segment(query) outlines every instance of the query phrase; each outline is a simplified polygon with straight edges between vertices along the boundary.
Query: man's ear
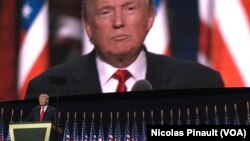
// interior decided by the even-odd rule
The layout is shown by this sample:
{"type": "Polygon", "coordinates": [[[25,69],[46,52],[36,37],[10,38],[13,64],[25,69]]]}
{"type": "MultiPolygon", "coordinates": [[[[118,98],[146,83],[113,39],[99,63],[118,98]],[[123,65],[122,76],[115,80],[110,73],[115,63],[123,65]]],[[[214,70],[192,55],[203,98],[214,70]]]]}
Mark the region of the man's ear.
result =
{"type": "Polygon", "coordinates": [[[147,25],[147,29],[150,30],[154,23],[155,18],[156,14],[155,7],[153,6],[152,5],[149,9],[148,21],[147,25]]]}
{"type": "Polygon", "coordinates": [[[91,28],[90,23],[85,20],[84,19],[83,25],[86,32],[88,36],[91,43],[93,43],[92,38],[93,36],[91,28]]]}

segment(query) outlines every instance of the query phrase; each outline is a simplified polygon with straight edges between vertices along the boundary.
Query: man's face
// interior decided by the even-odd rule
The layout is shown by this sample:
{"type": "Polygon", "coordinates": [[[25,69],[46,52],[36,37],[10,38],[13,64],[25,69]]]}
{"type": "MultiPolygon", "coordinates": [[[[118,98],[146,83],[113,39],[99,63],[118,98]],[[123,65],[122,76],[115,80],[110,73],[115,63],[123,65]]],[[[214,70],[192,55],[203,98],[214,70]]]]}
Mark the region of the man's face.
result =
{"type": "Polygon", "coordinates": [[[39,103],[42,107],[43,106],[47,105],[48,101],[48,100],[46,96],[40,96],[39,99],[39,103]]]}
{"type": "Polygon", "coordinates": [[[146,0],[90,0],[87,9],[87,21],[85,21],[85,27],[88,34],[90,38],[94,44],[96,48],[102,57],[115,56],[119,57],[120,56],[125,56],[128,54],[136,54],[140,51],[146,35],[151,27],[153,23],[155,15],[153,9],[149,10],[148,3],[147,5],[146,0]]]}

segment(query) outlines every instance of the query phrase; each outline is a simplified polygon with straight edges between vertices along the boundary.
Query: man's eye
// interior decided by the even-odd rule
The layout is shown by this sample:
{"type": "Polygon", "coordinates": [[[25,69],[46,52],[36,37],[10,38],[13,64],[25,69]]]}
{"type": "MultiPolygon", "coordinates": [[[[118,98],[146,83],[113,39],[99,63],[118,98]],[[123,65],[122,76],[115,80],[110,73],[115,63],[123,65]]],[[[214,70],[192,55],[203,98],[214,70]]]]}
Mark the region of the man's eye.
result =
{"type": "Polygon", "coordinates": [[[102,15],[106,15],[110,12],[106,11],[103,11],[99,13],[102,15]]]}
{"type": "Polygon", "coordinates": [[[103,10],[99,12],[99,16],[103,17],[107,17],[107,16],[111,15],[112,12],[109,10],[103,10]]]}
{"type": "Polygon", "coordinates": [[[137,7],[129,7],[128,10],[130,10],[130,11],[135,9],[137,7]]]}
{"type": "Polygon", "coordinates": [[[129,13],[131,13],[135,11],[136,9],[136,7],[134,6],[130,6],[126,8],[126,12],[129,13]]]}

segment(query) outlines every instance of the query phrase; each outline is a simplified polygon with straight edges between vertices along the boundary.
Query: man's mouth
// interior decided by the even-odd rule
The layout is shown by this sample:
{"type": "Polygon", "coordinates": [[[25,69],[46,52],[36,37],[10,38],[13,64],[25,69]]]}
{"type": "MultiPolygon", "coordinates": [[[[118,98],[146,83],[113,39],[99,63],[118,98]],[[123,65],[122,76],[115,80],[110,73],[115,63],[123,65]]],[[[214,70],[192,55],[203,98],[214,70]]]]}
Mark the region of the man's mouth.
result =
{"type": "Polygon", "coordinates": [[[122,34],[121,35],[117,35],[111,38],[113,41],[120,41],[124,40],[128,38],[128,35],[122,34]]]}

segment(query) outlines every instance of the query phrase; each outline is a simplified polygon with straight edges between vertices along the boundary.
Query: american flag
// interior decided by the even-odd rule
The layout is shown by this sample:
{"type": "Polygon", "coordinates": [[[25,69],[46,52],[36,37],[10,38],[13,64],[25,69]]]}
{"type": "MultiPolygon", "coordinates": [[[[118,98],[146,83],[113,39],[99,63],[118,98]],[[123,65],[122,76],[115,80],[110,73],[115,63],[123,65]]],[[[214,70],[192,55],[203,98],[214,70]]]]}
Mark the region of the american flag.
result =
{"type": "Polygon", "coordinates": [[[69,129],[70,131],[69,126],[69,121],[67,120],[65,125],[63,137],[63,141],[71,141],[70,133],[69,129]]]}
{"type": "Polygon", "coordinates": [[[103,124],[102,117],[101,115],[99,126],[98,137],[98,141],[104,141],[104,133],[103,124]]]}
{"type": "MultiPolygon", "coordinates": [[[[4,141],[4,125],[3,114],[1,111],[0,120],[0,141],[4,141]]],[[[2,110],[3,112],[3,109],[2,110]]]]}
{"type": "MultiPolygon", "coordinates": [[[[14,118],[13,120],[14,114],[14,110],[12,109],[11,113],[11,117],[9,123],[14,123],[14,118]]],[[[5,140],[6,141],[11,141],[9,129],[5,140]]]]}
{"type": "Polygon", "coordinates": [[[72,137],[72,141],[78,141],[79,139],[78,132],[78,128],[77,121],[75,118],[73,125],[72,137]]]}
{"type": "Polygon", "coordinates": [[[80,141],[83,141],[88,140],[88,135],[86,125],[85,116],[82,123],[81,136],[80,141]]]}
{"type": "Polygon", "coordinates": [[[156,11],[157,12],[156,15],[155,21],[152,28],[151,29],[146,38],[144,43],[145,43],[146,46],[148,51],[159,54],[170,54],[170,49],[169,51],[170,43],[169,26],[168,22],[167,5],[167,0],[154,0],[155,7],[157,8],[156,11]]]}
{"type": "Polygon", "coordinates": [[[37,75],[44,71],[48,66],[48,35],[49,37],[48,28],[48,0],[23,0],[21,7],[21,17],[20,42],[21,40],[20,47],[19,56],[18,83],[18,87],[19,99],[24,99],[27,86],[29,81],[37,75]]]}
{"type": "Polygon", "coordinates": [[[132,141],[139,141],[140,140],[140,136],[138,132],[138,128],[136,118],[136,114],[134,111],[134,117],[133,121],[134,119],[132,126],[132,141]]]}
{"type": "Polygon", "coordinates": [[[92,116],[92,119],[90,127],[90,132],[89,130],[90,134],[89,137],[89,141],[96,141],[97,139],[96,138],[96,134],[95,125],[94,116],[92,116]]]}
{"type": "Polygon", "coordinates": [[[201,24],[199,60],[202,63],[210,66],[221,73],[226,87],[241,87],[250,86],[250,67],[249,62],[250,58],[249,54],[250,50],[250,0],[199,0],[199,13],[201,24]]]}
{"type": "Polygon", "coordinates": [[[112,112],[110,118],[110,123],[108,129],[107,141],[113,141],[114,140],[113,133],[113,126],[112,121],[113,123],[112,118],[112,112]]]}
{"type": "Polygon", "coordinates": [[[124,137],[124,141],[130,141],[131,139],[130,128],[129,123],[130,125],[129,120],[129,112],[127,115],[127,121],[125,127],[124,137]]]}
{"type": "Polygon", "coordinates": [[[147,140],[146,129],[147,131],[146,125],[145,114],[143,110],[142,116],[141,129],[141,141],[146,141],[147,140]]]}
{"type": "Polygon", "coordinates": [[[114,140],[117,141],[121,141],[122,138],[121,129],[119,118],[119,112],[117,112],[117,117],[115,127],[114,140]]]}

